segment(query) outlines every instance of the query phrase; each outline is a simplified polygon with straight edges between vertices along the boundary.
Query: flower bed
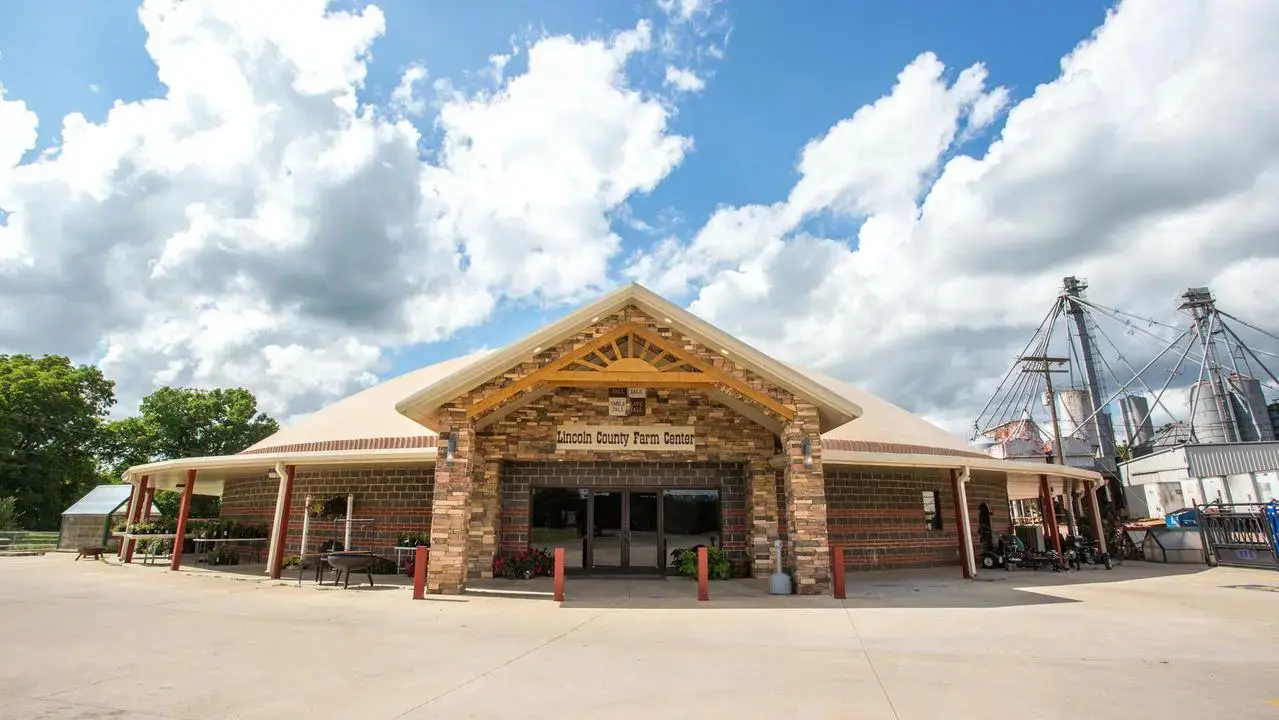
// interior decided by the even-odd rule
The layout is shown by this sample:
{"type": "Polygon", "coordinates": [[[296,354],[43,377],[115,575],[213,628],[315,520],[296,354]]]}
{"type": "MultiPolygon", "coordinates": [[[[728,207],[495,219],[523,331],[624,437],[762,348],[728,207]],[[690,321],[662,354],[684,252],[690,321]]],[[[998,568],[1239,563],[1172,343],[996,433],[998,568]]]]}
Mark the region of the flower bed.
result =
{"type": "Polygon", "coordinates": [[[501,577],[509,579],[529,579],[539,576],[552,576],[554,571],[554,561],[553,556],[544,550],[529,548],[522,551],[502,553],[495,556],[492,564],[494,577],[501,577]]]}

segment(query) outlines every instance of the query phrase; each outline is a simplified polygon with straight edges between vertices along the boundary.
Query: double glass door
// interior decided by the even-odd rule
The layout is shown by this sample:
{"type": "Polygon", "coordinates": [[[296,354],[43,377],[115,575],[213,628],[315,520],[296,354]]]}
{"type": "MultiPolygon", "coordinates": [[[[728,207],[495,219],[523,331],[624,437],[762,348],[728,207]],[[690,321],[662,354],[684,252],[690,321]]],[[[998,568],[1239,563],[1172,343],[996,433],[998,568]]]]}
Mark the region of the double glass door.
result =
{"type": "Polygon", "coordinates": [[[557,546],[565,549],[566,568],[572,572],[637,574],[669,572],[670,550],[702,544],[717,546],[721,544],[719,491],[714,489],[695,490],[587,488],[533,488],[531,495],[529,545],[552,553],[557,546]]]}
{"type": "Polygon", "coordinates": [[[587,549],[589,568],[600,571],[625,570],[640,572],[656,572],[661,569],[660,526],[660,509],[657,491],[597,490],[591,493],[591,505],[587,513],[591,515],[592,537],[587,549]]]}

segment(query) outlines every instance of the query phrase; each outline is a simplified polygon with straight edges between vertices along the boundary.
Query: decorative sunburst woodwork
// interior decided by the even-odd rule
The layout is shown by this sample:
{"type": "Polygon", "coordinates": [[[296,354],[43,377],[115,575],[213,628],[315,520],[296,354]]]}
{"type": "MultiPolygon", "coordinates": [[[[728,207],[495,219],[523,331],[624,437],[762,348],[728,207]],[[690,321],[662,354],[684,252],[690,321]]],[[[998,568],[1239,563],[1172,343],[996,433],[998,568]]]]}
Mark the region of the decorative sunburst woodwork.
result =
{"type": "Polygon", "coordinates": [[[788,420],[795,418],[793,411],[747,383],[685,352],[668,339],[662,338],[632,323],[627,323],[597,337],[549,364],[483,397],[468,409],[468,418],[477,418],[524,392],[540,387],[618,387],[693,388],[724,387],[788,420]]]}

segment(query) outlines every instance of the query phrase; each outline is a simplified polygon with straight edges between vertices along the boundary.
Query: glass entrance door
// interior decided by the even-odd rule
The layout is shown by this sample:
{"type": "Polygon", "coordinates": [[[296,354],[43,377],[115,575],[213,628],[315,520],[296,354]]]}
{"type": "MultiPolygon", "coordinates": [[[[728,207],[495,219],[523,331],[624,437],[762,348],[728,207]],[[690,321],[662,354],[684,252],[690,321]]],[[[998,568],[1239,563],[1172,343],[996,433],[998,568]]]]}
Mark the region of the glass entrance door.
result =
{"type": "Polygon", "coordinates": [[[592,496],[592,520],[591,565],[592,569],[607,570],[616,570],[623,567],[624,523],[623,525],[625,493],[620,491],[593,491],[592,496]]]}
{"type": "Polygon", "coordinates": [[[661,534],[661,509],[658,491],[595,490],[591,492],[591,516],[590,569],[596,571],[659,572],[662,568],[661,558],[664,551],[661,534]]]}
{"type": "Polygon", "coordinates": [[[661,545],[658,496],[658,492],[629,492],[628,497],[628,526],[625,541],[626,552],[624,557],[626,567],[639,571],[658,571],[661,567],[660,561],[662,550],[661,545]]]}

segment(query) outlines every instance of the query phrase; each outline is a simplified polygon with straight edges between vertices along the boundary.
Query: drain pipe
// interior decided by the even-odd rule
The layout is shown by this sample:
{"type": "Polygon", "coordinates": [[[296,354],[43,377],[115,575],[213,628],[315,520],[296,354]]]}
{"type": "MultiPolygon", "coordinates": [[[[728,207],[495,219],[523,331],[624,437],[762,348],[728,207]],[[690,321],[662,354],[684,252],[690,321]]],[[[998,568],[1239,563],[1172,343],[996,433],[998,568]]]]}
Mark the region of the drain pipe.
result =
{"type": "Polygon", "coordinates": [[[775,595],[788,595],[792,594],[792,582],[790,576],[783,571],[782,564],[782,541],[779,539],[774,541],[774,560],[775,568],[774,573],[769,576],[769,593],[775,595]]]}

